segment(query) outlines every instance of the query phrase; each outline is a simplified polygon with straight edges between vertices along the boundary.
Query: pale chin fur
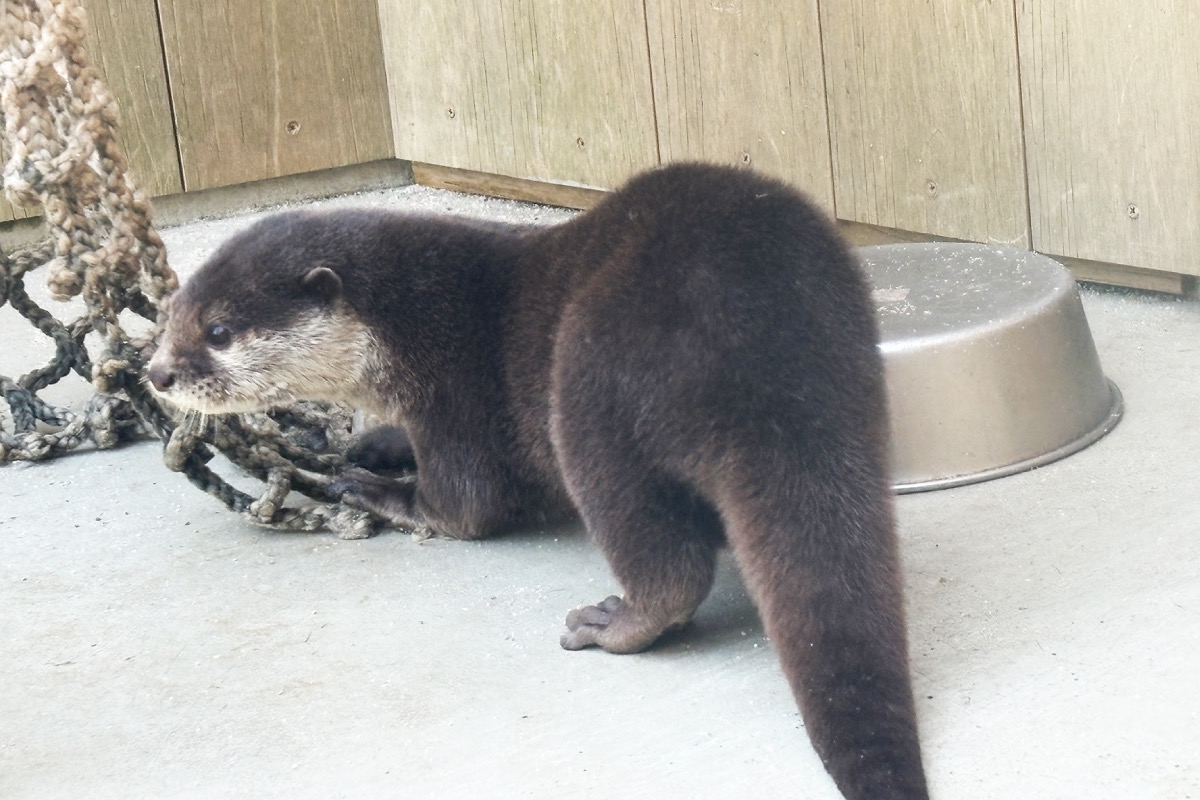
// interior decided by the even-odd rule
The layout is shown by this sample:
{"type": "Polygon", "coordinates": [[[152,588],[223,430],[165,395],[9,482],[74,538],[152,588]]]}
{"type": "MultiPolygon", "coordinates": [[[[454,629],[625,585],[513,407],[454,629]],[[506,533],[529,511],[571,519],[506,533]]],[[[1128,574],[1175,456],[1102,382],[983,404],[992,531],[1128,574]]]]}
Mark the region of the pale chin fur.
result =
{"type": "Polygon", "coordinates": [[[226,398],[212,398],[195,392],[171,390],[160,392],[150,387],[154,395],[167,404],[181,411],[198,413],[205,416],[215,415],[257,413],[292,404],[296,399],[282,399],[277,402],[262,403],[255,398],[232,397],[226,398]]]}

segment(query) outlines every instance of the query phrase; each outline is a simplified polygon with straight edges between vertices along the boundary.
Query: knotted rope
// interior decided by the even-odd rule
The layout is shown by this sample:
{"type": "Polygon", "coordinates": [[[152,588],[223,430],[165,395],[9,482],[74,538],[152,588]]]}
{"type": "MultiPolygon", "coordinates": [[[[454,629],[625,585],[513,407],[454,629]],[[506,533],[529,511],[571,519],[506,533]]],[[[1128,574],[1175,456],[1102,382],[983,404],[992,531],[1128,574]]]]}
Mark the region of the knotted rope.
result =
{"type": "Polygon", "coordinates": [[[13,203],[41,209],[49,236],[43,244],[9,255],[0,250],[0,308],[8,304],[55,343],[52,362],[15,379],[0,374],[0,391],[11,413],[11,433],[0,426],[0,462],[47,459],[89,442],[106,449],[153,432],[166,442],[164,461],[201,488],[259,524],[287,531],[331,530],[346,538],[361,538],[371,534],[376,521],[368,514],[331,501],[328,487],[343,461],[349,414],[306,405],[280,413],[234,417],[178,417],[160,405],[142,382],[143,367],[165,323],[171,293],[179,286],[162,241],[152,225],[150,205],[135,186],[115,137],[119,110],[85,52],[85,16],[79,0],[5,0],[0,5],[0,109],[9,156],[3,172],[4,187],[13,203]],[[71,322],[61,322],[31,299],[24,285],[26,275],[43,266],[54,299],[82,298],[87,313],[71,322]],[[74,371],[91,382],[96,392],[80,415],[48,404],[37,394],[74,371]],[[237,490],[208,467],[214,448],[267,486],[259,499],[237,490]],[[151,333],[137,339],[127,334],[121,318],[127,312],[153,322],[151,333]],[[284,507],[283,500],[293,488],[320,502],[297,508],[284,507]],[[92,359],[85,339],[94,332],[103,340],[99,356],[92,359]]]}

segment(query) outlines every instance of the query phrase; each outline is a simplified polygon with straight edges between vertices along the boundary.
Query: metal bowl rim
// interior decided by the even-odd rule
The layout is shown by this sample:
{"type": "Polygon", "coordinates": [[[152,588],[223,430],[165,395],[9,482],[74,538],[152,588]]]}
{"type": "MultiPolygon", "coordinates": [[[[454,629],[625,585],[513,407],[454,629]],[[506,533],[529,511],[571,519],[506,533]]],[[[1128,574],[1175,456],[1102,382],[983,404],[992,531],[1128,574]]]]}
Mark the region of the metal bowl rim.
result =
{"type": "Polygon", "coordinates": [[[1111,379],[1105,378],[1110,394],[1109,411],[1089,431],[1054,449],[1039,455],[1010,464],[973,473],[898,484],[893,485],[893,490],[898,494],[914,493],[963,486],[1008,476],[1040,467],[1066,457],[1088,447],[1113,429],[1121,420],[1124,410],[1123,397],[1118,387],[1111,379]]]}

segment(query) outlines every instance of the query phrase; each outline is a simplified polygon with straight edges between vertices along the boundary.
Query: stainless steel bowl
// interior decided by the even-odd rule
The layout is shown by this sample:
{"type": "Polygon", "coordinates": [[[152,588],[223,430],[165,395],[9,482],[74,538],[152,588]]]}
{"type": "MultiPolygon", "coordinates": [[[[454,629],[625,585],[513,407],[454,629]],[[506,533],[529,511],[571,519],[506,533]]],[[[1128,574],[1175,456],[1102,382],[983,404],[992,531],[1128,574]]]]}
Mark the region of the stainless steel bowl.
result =
{"type": "Polygon", "coordinates": [[[888,388],[892,431],[892,465],[896,491],[909,492],[957,486],[1016,473],[1062,458],[1091,444],[1115,426],[1123,413],[1120,391],[1103,374],[1073,277],[1064,267],[1042,255],[998,246],[948,243],[925,243],[865,247],[859,252],[874,286],[888,388]]]}

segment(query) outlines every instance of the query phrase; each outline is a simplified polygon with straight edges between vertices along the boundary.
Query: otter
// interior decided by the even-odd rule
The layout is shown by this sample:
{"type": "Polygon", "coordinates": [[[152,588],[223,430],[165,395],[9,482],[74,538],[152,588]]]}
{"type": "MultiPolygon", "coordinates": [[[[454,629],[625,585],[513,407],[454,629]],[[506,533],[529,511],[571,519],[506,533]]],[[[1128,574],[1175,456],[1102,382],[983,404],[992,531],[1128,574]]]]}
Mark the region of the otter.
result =
{"type": "Polygon", "coordinates": [[[866,281],[850,249],[827,217],[787,184],[744,169],[687,162],[640,174],[588,211],[553,227],[518,227],[382,210],[294,211],[266,218],[226,242],[171,300],[168,326],[146,373],[155,391],[172,404],[210,414],[256,411],[301,400],[342,401],[382,416],[391,424],[367,434],[349,454],[359,463],[338,481],[343,500],[402,526],[469,540],[575,513],[605,555],[624,593],[569,613],[561,645],[571,651],[596,645],[612,653],[637,653],[687,623],[711,587],[718,550],[728,545],[779,657],[816,751],[848,800],[927,798],[912,695],[887,456],[889,438],[878,336],[866,281]],[[389,478],[387,468],[415,467],[416,481],[389,478]]]}

